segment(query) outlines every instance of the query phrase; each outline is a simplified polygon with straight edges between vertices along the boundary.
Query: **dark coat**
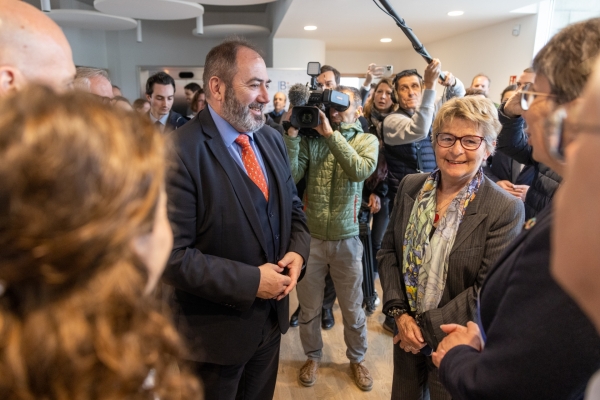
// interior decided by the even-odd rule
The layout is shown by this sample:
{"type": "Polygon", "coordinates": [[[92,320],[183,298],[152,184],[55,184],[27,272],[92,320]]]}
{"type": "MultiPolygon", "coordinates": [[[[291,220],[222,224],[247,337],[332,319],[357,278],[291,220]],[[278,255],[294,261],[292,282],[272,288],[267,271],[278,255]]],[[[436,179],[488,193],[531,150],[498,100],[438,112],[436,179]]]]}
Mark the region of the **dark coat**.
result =
{"type": "Polygon", "coordinates": [[[171,110],[168,118],[165,131],[168,132],[178,129],[189,121],[187,118],[176,112],[172,110],[171,110]]]}
{"type": "Polygon", "coordinates": [[[457,346],[446,354],[440,366],[440,379],[454,399],[463,400],[485,399],[490,400],[518,399],[523,400],[549,400],[582,399],[586,383],[600,365],[600,339],[593,326],[576,304],[551,277],[550,268],[552,214],[550,206],[537,215],[534,227],[525,231],[513,242],[491,270],[481,289],[480,296],[480,321],[487,339],[485,347],[481,353],[466,345],[457,346]]]}
{"type": "MultiPolygon", "coordinates": [[[[175,149],[172,160],[175,167],[167,181],[167,191],[169,203],[169,217],[174,229],[174,247],[163,277],[164,282],[174,287],[173,312],[177,328],[187,340],[190,360],[228,365],[240,364],[248,360],[257,348],[263,336],[265,301],[256,298],[260,277],[259,266],[267,262],[278,262],[268,258],[266,240],[241,169],[232,158],[221,137],[207,107],[185,126],[171,134],[175,149]]],[[[280,134],[268,127],[263,127],[253,134],[266,166],[273,172],[268,181],[270,186],[273,180],[278,190],[279,206],[280,245],[276,252],[280,260],[289,251],[297,252],[307,261],[309,252],[310,238],[300,200],[297,196],[284,143],[280,134]]],[[[288,297],[275,304],[280,330],[284,334],[289,327],[288,297]]]]}
{"type": "MultiPolygon", "coordinates": [[[[504,250],[519,233],[524,222],[524,211],[522,201],[510,195],[485,176],[475,198],[468,206],[463,219],[460,225],[449,258],[449,269],[445,289],[438,308],[427,311],[423,315],[424,325],[422,330],[425,341],[434,349],[446,335],[440,328],[441,324],[456,323],[464,325],[469,321],[474,319],[477,292],[489,270],[504,250]]],[[[409,309],[402,271],[402,251],[405,232],[414,203],[425,181],[429,174],[414,174],[405,177],[399,187],[390,221],[377,257],[383,293],[384,313],[393,306],[409,309]]]]}
{"type": "Polygon", "coordinates": [[[499,110],[499,119],[502,125],[502,129],[497,140],[497,150],[507,155],[522,164],[535,167],[535,173],[525,199],[526,219],[532,218],[550,203],[555,192],[563,178],[545,165],[534,160],[532,156],[532,148],[527,142],[527,137],[524,131],[524,125],[525,121],[522,117],[512,118],[507,117],[504,113],[504,103],[499,110]]]}

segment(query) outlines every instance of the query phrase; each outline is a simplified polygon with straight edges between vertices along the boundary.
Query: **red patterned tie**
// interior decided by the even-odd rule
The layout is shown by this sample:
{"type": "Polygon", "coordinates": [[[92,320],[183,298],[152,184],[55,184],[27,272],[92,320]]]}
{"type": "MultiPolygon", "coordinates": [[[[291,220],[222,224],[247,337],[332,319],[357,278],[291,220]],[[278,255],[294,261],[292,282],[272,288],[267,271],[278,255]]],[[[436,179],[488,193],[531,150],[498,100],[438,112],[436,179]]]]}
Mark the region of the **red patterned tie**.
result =
{"type": "Polygon", "coordinates": [[[235,142],[242,147],[242,160],[248,175],[250,178],[258,187],[263,193],[267,202],[269,198],[268,187],[261,167],[254,151],[249,141],[249,136],[245,134],[241,134],[236,138],[235,142]]]}

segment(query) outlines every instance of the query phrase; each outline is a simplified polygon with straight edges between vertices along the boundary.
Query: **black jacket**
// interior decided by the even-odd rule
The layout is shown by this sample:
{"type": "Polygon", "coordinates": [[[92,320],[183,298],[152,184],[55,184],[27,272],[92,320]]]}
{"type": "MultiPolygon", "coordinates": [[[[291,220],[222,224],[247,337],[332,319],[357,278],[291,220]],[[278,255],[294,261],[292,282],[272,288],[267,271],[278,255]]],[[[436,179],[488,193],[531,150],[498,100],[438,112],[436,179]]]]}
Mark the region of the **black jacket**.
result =
{"type": "Polygon", "coordinates": [[[447,353],[441,363],[439,371],[440,380],[455,400],[505,400],[509,399],[530,400],[567,400],[582,399],[586,384],[600,365],[600,338],[592,324],[575,303],[554,280],[550,273],[550,256],[552,221],[552,207],[548,206],[536,216],[536,225],[520,234],[491,269],[480,291],[480,321],[487,339],[484,350],[479,352],[467,345],[456,346],[447,353]]]}
{"type": "Polygon", "coordinates": [[[534,160],[532,156],[532,148],[527,142],[527,137],[524,131],[524,120],[522,117],[512,118],[507,117],[504,113],[504,105],[501,105],[499,112],[499,119],[502,125],[502,130],[497,139],[497,150],[505,154],[526,166],[530,165],[534,167],[536,171],[525,199],[525,205],[526,219],[532,218],[550,203],[555,192],[563,178],[545,165],[534,160]]]}
{"type": "MultiPolygon", "coordinates": [[[[389,197],[393,200],[397,192],[399,184],[406,175],[422,172],[432,172],[437,166],[434,152],[431,141],[431,127],[428,136],[420,141],[412,143],[393,146],[384,143],[384,154],[387,162],[388,170],[389,197]]],[[[401,108],[396,113],[404,115],[408,118],[412,117],[401,108]]],[[[382,124],[382,132],[385,119],[382,124]]]]}
{"type": "MultiPolygon", "coordinates": [[[[172,157],[174,168],[167,181],[168,210],[174,233],[174,246],[163,276],[164,282],[174,287],[173,312],[177,328],[186,340],[190,353],[186,356],[193,361],[230,365],[245,363],[258,347],[263,337],[264,316],[261,312],[265,302],[256,298],[260,277],[259,266],[267,262],[275,263],[291,250],[299,254],[307,261],[309,252],[310,237],[300,199],[296,195],[296,190],[282,136],[266,125],[253,134],[267,168],[272,172],[268,183],[278,189],[279,207],[279,225],[277,259],[268,258],[269,238],[262,233],[261,220],[244,179],[245,175],[229,153],[207,107],[185,126],[171,133],[175,151],[172,157]]],[[[289,302],[287,297],[275,303],[280,331],[285,334],[289,325],[289,302]]]]}

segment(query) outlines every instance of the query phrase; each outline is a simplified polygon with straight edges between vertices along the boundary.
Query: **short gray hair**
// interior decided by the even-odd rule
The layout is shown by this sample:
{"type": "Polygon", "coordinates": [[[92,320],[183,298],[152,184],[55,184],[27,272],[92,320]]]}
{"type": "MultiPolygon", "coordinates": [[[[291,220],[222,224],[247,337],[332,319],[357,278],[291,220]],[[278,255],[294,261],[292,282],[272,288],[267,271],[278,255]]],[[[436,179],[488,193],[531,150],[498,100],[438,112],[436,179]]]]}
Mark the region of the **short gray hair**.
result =
{"type": "Polygon", "coordinates": [[[440,132],[444,124],[451,123],[455,118],[473,122],[481,132],[488,151],[492,154],[495,152],[495,148],[494,143],[502,127],[498,119],[498,112],[493,102],[489,99],[478,96],[469,96],[461,98],[454,98],[446,102],[439,110],[433,123],[432,130],[432,141],[435,147],[437,143],[436,138],[440,132]]]}
{"type": "Polygon", "coordinates": [[[550,83],[551,93],[556,95],[558,104],[568,103],[580,96],[594,66],[594,61],[600,50],[600,18],[594,18],[565,27],[556,34],[536,55],[533,62],[533,69],[536,74],[540,74],[546,77],[550,83]]]}
{"type": "Polygon", "coordinates": [[[110,79],[106,70],[98,68],[88,67],[76,67],[76,74],[74,82],[74,86],[79,89],[89,92],[90,90],[90,79],[100,76],[106,78],[110,83],[110,79]]]}

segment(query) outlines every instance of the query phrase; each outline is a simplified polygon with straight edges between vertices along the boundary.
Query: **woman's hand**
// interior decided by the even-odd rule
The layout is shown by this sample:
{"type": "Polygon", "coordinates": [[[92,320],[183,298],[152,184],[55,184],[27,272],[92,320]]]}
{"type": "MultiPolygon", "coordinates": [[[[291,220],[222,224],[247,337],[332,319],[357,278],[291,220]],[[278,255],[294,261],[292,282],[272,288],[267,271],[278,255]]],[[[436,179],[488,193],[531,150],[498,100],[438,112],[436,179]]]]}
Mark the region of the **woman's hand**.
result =
{"type": "Polygon", "coordinates": [[[478,326],[473,322],[468,322],[466,327],[460,325],[454,324],[441,325],[441,329],[448,334],[440,343],[435,351],[432,355],[432,360],[435,366],[439,368],[440,364],[446,353],[454,347],[461,345],[468,345],[480,352],[483,348],[483,340],[478,326]]]}
{"type": "Polygon", "coordinates": [[[380,211],[381,207],[381,201],[380,197],[373,193],[369,196],[369,201],[368,206],[370,209],[371,214],[375,214],[380,211]]]}
{"type": "Polygon", "coordinates": [[[424,340],[420,329],[413,317],[407,314],[404,314],[394,319],[398,328],[399,332],[393,339],[393,343],[396,344],[400,341],[399,345],[404,351],[413,353],[414,354],[418,354],[420,349],[422,349],[426,344],[424,340]]]}

